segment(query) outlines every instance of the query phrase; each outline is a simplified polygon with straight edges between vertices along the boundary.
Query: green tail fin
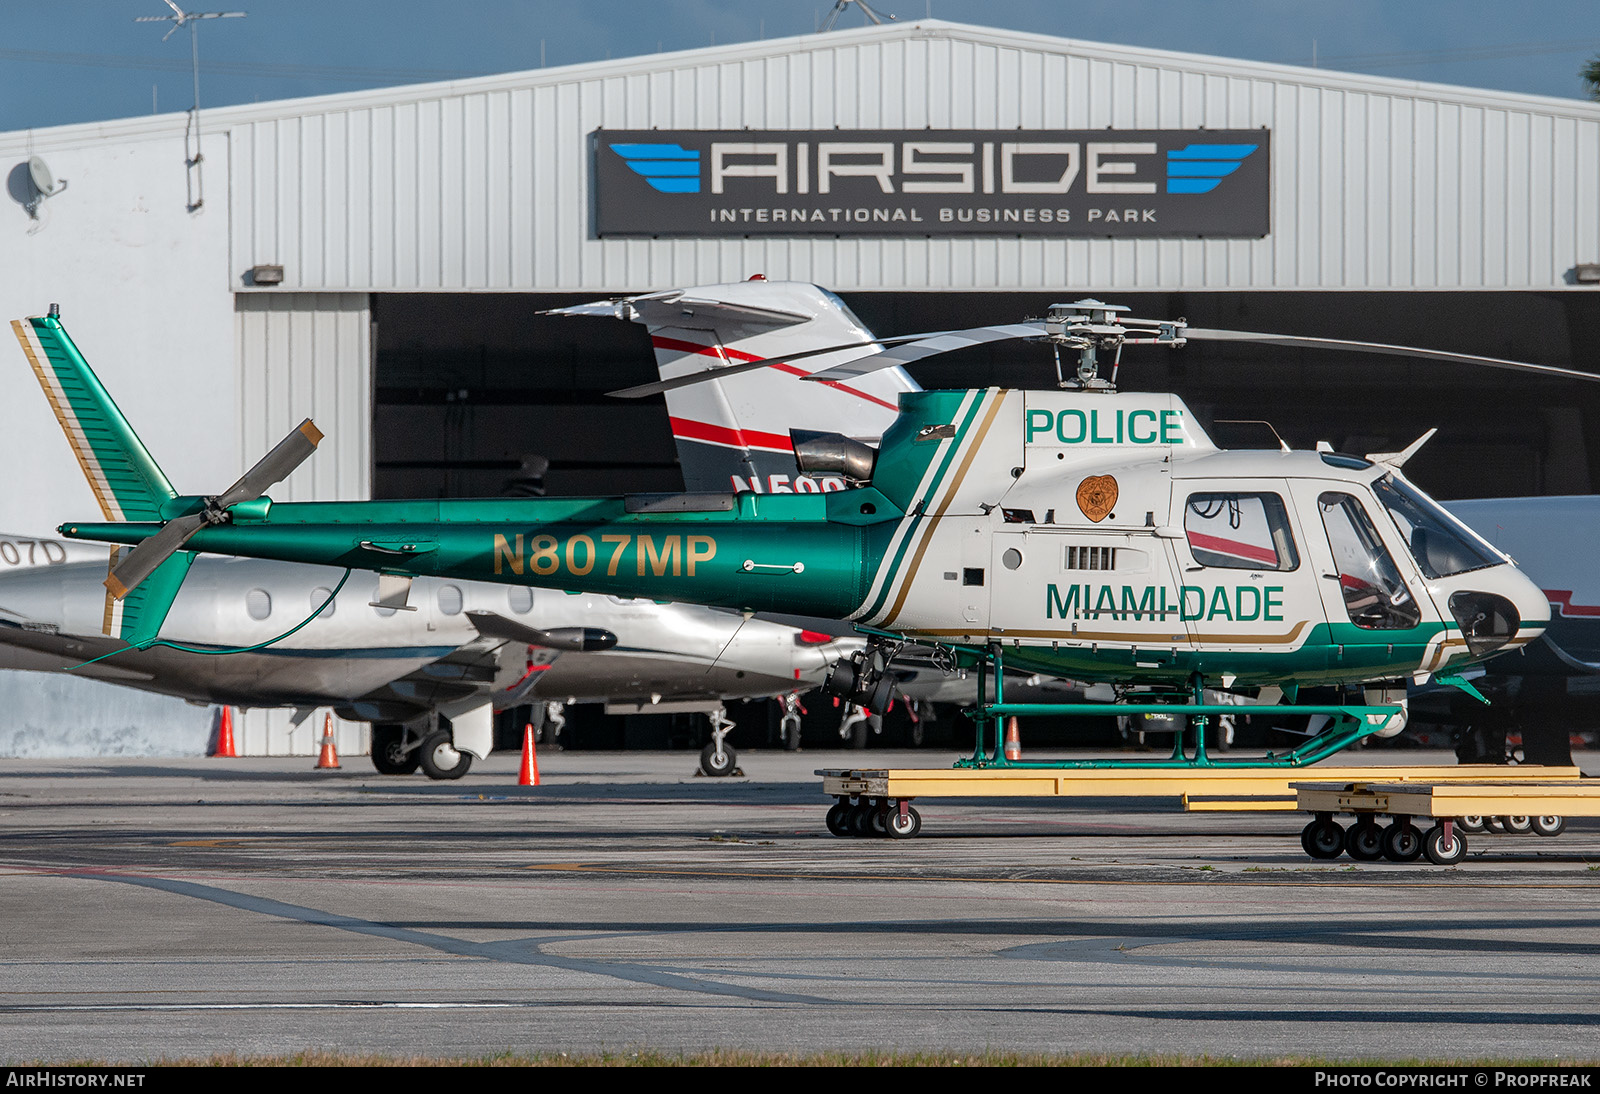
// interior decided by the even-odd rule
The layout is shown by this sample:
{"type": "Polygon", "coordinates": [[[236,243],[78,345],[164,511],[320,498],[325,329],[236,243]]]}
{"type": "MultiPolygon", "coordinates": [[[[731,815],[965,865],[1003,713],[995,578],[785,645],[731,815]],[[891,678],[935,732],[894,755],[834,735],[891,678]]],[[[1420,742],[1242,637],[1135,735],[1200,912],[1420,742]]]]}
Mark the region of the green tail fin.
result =
{"type": "MultiPolygon", "coordinates": [[[[196,553],[180,550],[167,559],[143,582],[119,602],[107,591],[103,632],[110,636],[119,637],[131,645],[141,647],[155,641],[196,553]]],[[[118,552],[127,548],[117,548],[112,555],[112,566],[118,559],[118,552]]]]}
{"type": "Polygon", "coordinates": [[[178,495],[89,366],[55,315],[12,321],[13,329],[108,521],[159,521],[165,518],[161,508],[178,495]]]}

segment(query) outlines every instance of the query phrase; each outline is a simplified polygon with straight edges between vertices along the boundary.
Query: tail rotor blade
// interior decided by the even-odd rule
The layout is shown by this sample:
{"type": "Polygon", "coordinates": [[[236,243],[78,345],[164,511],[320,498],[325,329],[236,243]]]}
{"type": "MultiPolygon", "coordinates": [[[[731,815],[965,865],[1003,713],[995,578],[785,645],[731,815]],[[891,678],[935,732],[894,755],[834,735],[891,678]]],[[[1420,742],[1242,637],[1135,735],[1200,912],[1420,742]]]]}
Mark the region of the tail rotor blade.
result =
{"type": "Polygon", "coordinates": [[[168,558],[180,549],[197,532],[206,526],[206,519],[198,513],[172,519],[154,536],[140,543],[124,556],[107,577],[104,584],[116,599],[120,600],[152,574],[168,558]]]}
{"type": "Polygon", "coordinates": [[[1218,341],[1261,344],[1285,347],[1355,351],[1375,354],[1408,357],[1513,370],[1559,379],[1573,379],[1587,381],[1600,381],[1600,375],[1576,370],[1497,358],[1395,345],[1335,339],[1293,336],[1215,329],[1189,328],[1183,333],[1190,341],[1218,341]]]}
{"type": "Polygon", "coordinates": [[[269,488],[287,477],[303,462],[313,454],[324,435],[308,417],[291,432],[231,487],[217,498],[216,507],[220,509],[259,497],[269,488]]]}

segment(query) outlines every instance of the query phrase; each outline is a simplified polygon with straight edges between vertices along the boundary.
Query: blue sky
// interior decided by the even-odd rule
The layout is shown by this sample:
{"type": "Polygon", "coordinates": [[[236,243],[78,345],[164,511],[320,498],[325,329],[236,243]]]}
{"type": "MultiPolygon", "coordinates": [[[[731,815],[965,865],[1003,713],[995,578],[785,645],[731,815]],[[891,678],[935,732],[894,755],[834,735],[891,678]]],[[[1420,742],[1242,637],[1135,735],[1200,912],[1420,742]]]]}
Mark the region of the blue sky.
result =
{"type": "MultiPolygon", "coordinates": [[[[205,106],[268,100],[540,67],[550,66],[812,32],[833,6],[832,0],[477,0],[468,4],[411,0],[188,0],[198,11],[245,10],[249,17],[200,24],[201,92],[205,106]]],[[[1577,69],[1600,50],[1600,5],[1594,0],[1527,0],[1519,4],[1474,0],[1231,0],[871,0],[880,13],[906,19],[935,18],[1099,41],[1283,63],[1312,64],[1382,76],[1575,98],[1586,96],[1577,69]]],[[[135,17],[170,13],[162,0],[0,0],[0,131],[186,109],[192,100],[187,29],[161,41],[166,25],[134,23],[135,17]]],[[[862,15],[849,11],[840,25],[861,25],[862,15]]]]}

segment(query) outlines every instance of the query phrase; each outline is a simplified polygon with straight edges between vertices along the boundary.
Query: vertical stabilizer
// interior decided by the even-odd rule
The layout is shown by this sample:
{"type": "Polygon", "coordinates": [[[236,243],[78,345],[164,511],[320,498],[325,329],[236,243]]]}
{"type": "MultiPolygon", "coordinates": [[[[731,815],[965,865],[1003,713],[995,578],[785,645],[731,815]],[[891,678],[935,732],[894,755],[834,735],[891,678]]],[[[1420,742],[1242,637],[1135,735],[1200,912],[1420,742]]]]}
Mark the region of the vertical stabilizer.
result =
{"type": "MultiPolygon", "coordinates": [[[[813,492],[843,488],[845,482],[836,476],[810,477],[799,475],[789,435],[790,428],[839,433],[874,445],[896,417],[899,394],[919,389],[902,368],[887,369],[843,383],[810,383],[801,377],[872,351],[855,348],[676,389],[664,395],[688,491],[813,492]]],[[[755,280],[676,290],[557,311],[566,314],[610,314],[647,325],[661,378],[668,379],[717,367],[863,341],[873,336],[836,295],[812,284],[755,280]]]]}
{"type": "Polygon", "coordinates": [[[107,521],[162,521],[162,507],[178,495],[87,364],[55,315],[12,321],[13,330],[81,466],[107,521]]]}
{"type": "MultiPolygon", "coordinates": [[[[164,507],[178,495],[76,347],[52,308],[52,315],[12,321],[13,330],[108,521],[158,522],[165,519],[164,507]]],[[[143,586],[118,603],[108,591],[102,632],[137,645],[154,640],[187,573],[194,554],[180,551],[164,562],[143,586]]],[[[115,566],[119,550],[112,550],[111,563],[115,566]]]]}

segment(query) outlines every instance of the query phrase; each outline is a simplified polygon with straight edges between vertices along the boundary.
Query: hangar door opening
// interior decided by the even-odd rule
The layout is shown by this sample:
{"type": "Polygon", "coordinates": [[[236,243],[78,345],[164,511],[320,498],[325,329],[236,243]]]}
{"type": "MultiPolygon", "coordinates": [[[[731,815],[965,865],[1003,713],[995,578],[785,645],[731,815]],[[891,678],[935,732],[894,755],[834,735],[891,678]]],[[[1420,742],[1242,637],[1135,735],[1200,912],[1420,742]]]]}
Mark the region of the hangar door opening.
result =
{"type": "Polygon", "coordinates": [[[656,378],[649,338],[642,326],[608,319],[546,317],[539,311],[594,299],[597,294],[373,294],[372,309],[375,343],[373,378],[373,497],[487,497],[544,492],[558,496],[683,489],[663,399],[618,400],[604,393],[656,378]]]}

